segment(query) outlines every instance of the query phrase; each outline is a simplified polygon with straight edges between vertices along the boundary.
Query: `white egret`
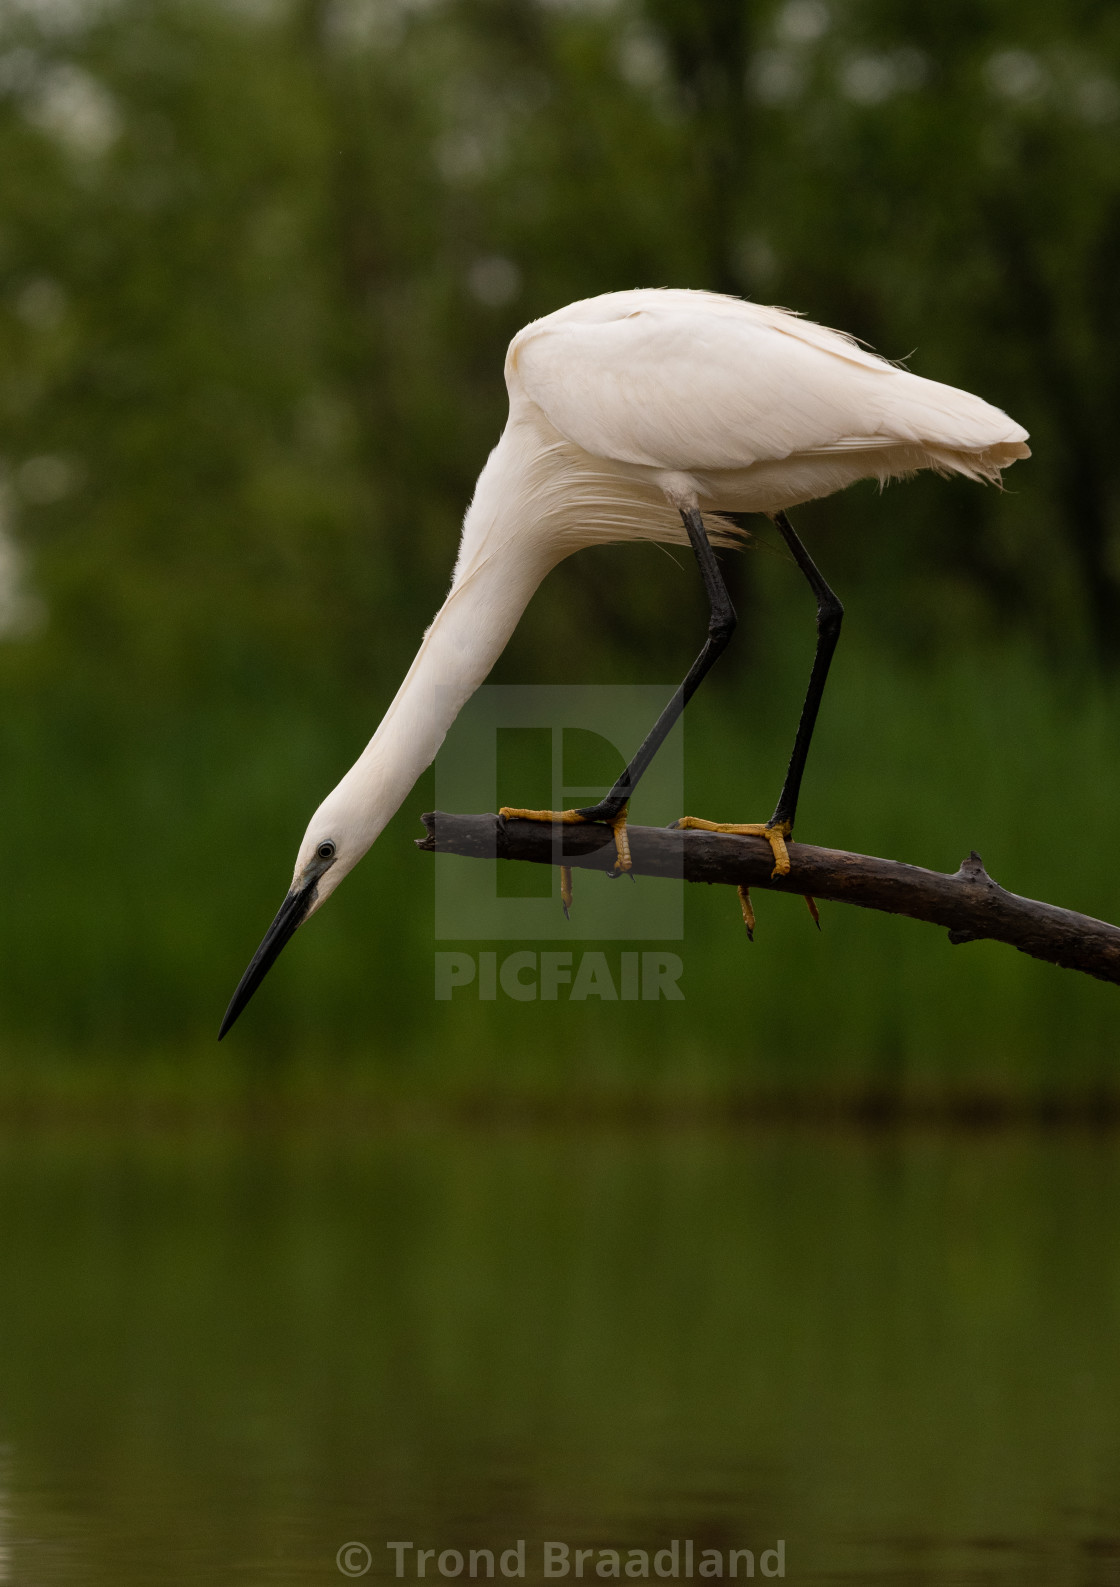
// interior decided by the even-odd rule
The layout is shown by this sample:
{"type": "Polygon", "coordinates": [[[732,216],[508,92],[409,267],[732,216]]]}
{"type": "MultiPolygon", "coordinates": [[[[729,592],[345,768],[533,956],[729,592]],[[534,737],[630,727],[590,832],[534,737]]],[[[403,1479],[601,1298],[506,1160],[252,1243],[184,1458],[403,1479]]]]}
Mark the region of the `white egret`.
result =
{"type": "MultiPolygon", "coordinates": [[[[625,827],[626,804],[643,771],[734,630],[735,614],[711,546],[737,544],[742,534],[722,513],[761,513],[773,518],[817,599],[817,653],[784,787],[771,821],[722,828],[760,832],[771,841],[777,871],[789,868],[784,844],[792,829],[801,777],[843,610],[786,519],[785,509],[870,477],[882,482],[926,468],[998,483],[1001,469],[1029,454],[1026,431],[998,409],[969,393],[915,375],[874,355],[851,337],[783,311],[701,291],[646,289],[611,293],[567,306],[527,326],[512,339],[505,363],[510,417],[478,480],[464,523],[449,594],[424,637],[406,677],[365,751],[314,813],[299,849],[290,891],[230,1001],[220,1032],[225,1035],[294,931],[320,907],[373,843],[435,755],[460,709],[488,675],[543,577],[571,552],[605,542],[650,540],[692,545],[711,605],[708,637],[697,661],[607,798],[562,819],[600,821],[614,828],[620,869],[629,866],[625,827]]],[[[524,812],[551,821],[559,812],[524,812]]]]}

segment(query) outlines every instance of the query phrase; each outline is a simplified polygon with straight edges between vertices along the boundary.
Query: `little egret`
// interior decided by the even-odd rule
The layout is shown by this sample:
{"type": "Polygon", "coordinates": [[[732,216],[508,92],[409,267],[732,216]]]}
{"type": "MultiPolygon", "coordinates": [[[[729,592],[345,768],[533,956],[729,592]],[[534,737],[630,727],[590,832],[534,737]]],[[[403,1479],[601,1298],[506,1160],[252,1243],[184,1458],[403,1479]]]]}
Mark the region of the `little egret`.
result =
{"type": "Polygon", "coordinates": [[[230,1029],[287,942],[366,853],[433,758],[460,709],[488,675],[545,575],[573,551],[605,542],[650,540],[692,546],[711,606],[707,640],[694,665],[611,792],[597,805],[570,812],[502,810],[506,818],[601,821],[614,831],[618,869],[629,868],[625,810],[636,783],[690,698],[731,638],[736,617],[712,548],[739,544],[742,531],[720,513],[759,513],[772,517],[818,601],[815,661],[785,781],[774,815],[765,823],[719,824],[684,818],[680,824],[763,834],[771,844],[776,871],[783,873],[808,749],[843,611],[785,516],[786,509],[870,477],[885,481],[924,469],[998,483],[1003,468],[1029,455],[1026,430],[975,395],[912,374],[871,353],[853,338],[785,311],[700,291],[646,289],[611,293],[570,305],[528,325],[513,338],[506,357],[509,419],[479,478],[464,523],[450,590],[384,718],[361,756],[314,813],[299,850],[290,890],[229,1003],[219,1037],[230,1029]]]}

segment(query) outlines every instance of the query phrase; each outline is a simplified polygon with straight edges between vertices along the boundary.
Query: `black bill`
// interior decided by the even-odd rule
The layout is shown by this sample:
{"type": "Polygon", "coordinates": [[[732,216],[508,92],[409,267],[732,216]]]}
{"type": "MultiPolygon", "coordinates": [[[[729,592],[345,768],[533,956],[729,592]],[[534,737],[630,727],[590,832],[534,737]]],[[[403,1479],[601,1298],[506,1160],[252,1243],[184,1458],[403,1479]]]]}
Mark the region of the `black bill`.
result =
{"type": "Polygon", "coordinates": [[[299,890],[294,890],[288,894],[236,989],[226,1011],[218,1036],[220,1042],[236,1021],[277,958],[306,916],[317,896],[317,880],[299,890]]]}

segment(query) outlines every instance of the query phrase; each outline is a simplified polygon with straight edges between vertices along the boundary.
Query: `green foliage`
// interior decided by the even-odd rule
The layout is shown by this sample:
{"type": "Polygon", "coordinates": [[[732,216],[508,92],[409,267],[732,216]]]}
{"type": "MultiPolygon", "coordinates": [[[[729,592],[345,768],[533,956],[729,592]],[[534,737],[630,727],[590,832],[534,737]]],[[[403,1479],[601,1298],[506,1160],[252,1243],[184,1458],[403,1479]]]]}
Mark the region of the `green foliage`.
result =
{"type": "MultiPolygon", "coordinates": [[[[1116,1106],[1114,989],[1034,962],[993,943],[953,949],[933,927],[829,905],[819,938],[799,900],[759,893],[757,942],[747,944],[730,890],[689,888],[684,941],[663,944],[683,957],[685,1002],[481,1002],[474,986],[433,1002],[433,949],[569,951],[599,946],[570,940],[558,906],[552,943],[434,943],[432,862],[412,847],[433,794],[426,778],[330,906],[299,934],[224,1047],[213,1045],[218,1022],[235,980],[283,895],[307,812],[352,758],[364,732],[364,714],[348,703],[313,707],[249,695],[163,717],[157,709],[71,693],[6,701],[0,755],[22,773],[5,800],[12,842],[5,869],[18,909],[0,914],[0,1005],[5,1052],[0,1098],[73,1085],[83,1096],[154,1095],[189,1111],[195,1090],[232,1097],[262,1081],[278,1097],[368,1094],[414,1106],[437,1095],[456,1104],[719,1110],[730,1105],[952,1107],[963,1096],[1018,1108],[1111,1098],[1116,1106]]],[[[884,661],[855,642],[841,652],[799,824],[804,837],[952,871],[974,844],[996,878],[1014,890],[1108,916],[1120,856],[1110,796],[1120,774],[1113,700],[1079,698],[1016,655],[949,662],[934,673],[884,661]]],[[[719,819],[760,817],[773,805],[806,658],[787,635],[738,659],[734,710],[698,695],[686,726],[687,808],[719,819]]],[[[510,797],[532,790],[533,755],[511,745],[501,767],[510,797]]],[[[575,911],[608,881],[577,873],[575,911]]]]}
{"type": "MultiPolygon", "coordinates": [[[[849,631],[807,787],[804,834],[952,867],[973,842],[1006,884],[1108,914],[1114,697],[1090,670],[1119,636],[1114,262],[1120,217],[1120,23],[1109,9],[1010,5],[622,0],[608,7],[486,0],[368,6],[355,0],[119,0],[100,6],[7,7],[0,18],[0,620],[4,820],[18,905],[0,925],[0,1026],[11,1054],[86,1053],[102,1074],[203,1050],[232,981],[276,902],[305,816],[378,720],[447,584],[462,508],[503,419],[502,352],[518,324],[571,298],[637,283],[710,286],[783,302],[859,333],[924,373],[977,389],[1031,427],[1038,453],[998,492],[924,478],[885,497],[860,489],[804,513],[804,532],[849,606],[849,631]],[[23,596],[11,587],[9,539],[22,555],[23,596]],[[1070,847],[1075,811],[1088,848],[1070,847]]],[[[453,1090],[682,1087],[709,1096],[803,1088],[934,1093],[960,1081],[1022,1094],[1107,1080],[1107,993],[981,946],[953,953],[897,921],[831,920],[819,945],[784,903],[763,900],[760,945],[749,957],[725,898],[691,901],[687,1010],[560,1011],[546,1032],[522,1009],[432,1008],[427,863],[409,852],[420,789],[354,881],[295,947],[237,1039],[322,1072],[333,1062],[453,1090]]],[[[693,587],[657,552],[614,551],[577,558],[551,578],[497,671],[507,681],[634,681],[682,673],[703,623],[693,587]]],[[[690,797],[697,811],[757,817],[771,808],[809,641],[804,588],[761,551],[734,566],[745,631],[689,727],[690,797]],[[760,722],[756,682],[783,706],[760,722]]]]}
{"type": "MultiPolygon", "coordinates": [[[[589,9],[469,0],[420,9],[290,1],[270,7],[121,0],[65,31],[20,10],[0,36],[0,351],[0,441],[11,469],[17,530],[53,620],[48,649],[60,660],[196,689],[263,666],[295,677],[392,666],[439,599],[471,480],[502,422],[501,351],[519,322],[570,298],[639,282],[714,286],[780,300],[856,331],[928,374],[974,387],[1015,412],[1036,433],[1038,460],[1013,472],[1011,502],[991,492],[905,492],[876,518],[860,496],[821,509],[822,534],[848,541],[890,524],[890,588],[909,580],[919,621],[957,642],[984,616],[1034,622],[1067,655],[1077,629],[1107,650],[1117,629],[1113,258],[1120,211],[1118,24],[1108,9],[851,5],[795,0],[778,7],[662,0],[589,9]]],[[[866,553],[854,547],[832,561],[863,578],[866,553]]]]}

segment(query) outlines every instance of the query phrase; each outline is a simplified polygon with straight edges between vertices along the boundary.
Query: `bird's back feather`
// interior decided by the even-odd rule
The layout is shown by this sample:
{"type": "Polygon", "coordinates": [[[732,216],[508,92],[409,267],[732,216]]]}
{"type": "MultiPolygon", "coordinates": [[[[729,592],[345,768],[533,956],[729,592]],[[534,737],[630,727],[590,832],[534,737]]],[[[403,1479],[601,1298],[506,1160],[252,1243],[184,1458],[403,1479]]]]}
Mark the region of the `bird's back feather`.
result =
{"type": "Polygon", "coordinates": [[[609,294],[571,306],[526,327],[511,343],[506,370],[512,405],[528,401],[540,409],[557,432],[591,455],[635,468],[708,475],[741,475],[762,465],[797,459],[847,459],[859,455],[864,474],[887,476],[928,466],[989,479],[1016,457],[1028,456],[1025,431],[1002,411],[967,392],[917,376],[876,356],[848,336],[780,310],[706,293],[667,290],[609,294]]]}

